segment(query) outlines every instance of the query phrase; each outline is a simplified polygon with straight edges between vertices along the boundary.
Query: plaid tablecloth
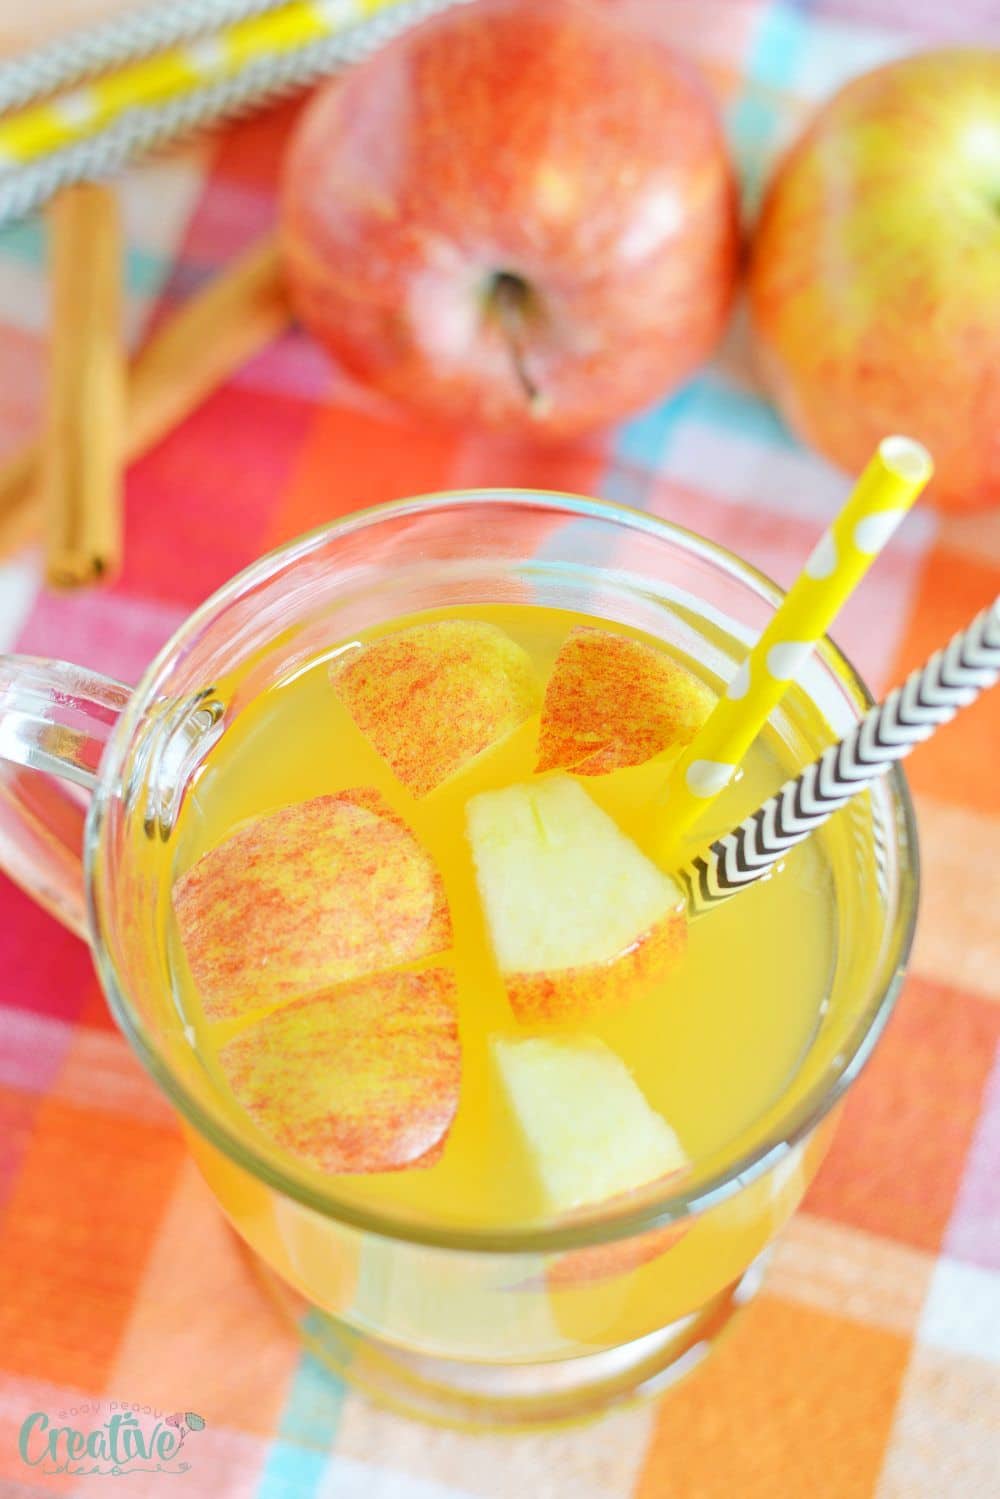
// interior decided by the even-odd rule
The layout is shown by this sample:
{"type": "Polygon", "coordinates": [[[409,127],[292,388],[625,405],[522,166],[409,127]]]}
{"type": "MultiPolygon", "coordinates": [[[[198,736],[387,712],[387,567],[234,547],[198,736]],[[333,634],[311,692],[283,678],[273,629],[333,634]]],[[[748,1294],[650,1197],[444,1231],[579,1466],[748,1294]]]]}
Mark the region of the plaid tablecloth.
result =
{"type": "MultiPolygon", "coordinates": [[[[989,1499],[1000,1494],[1000,938],[995,912],[1000,838],[1000,698],[995,693],[909,761],[922,832],[925,882],[921,925],[911,975],[882,1045],[851,1099],[833,1152],[782,1242],[764,1292],[706,1368],[660,1403],[571,1433],[488,1440],[426,1429],[373,1409],[303,1356],[272,1315],[184,1149],[167,1107],[112,1025],[85,948],[5,881],[0,881],[0,1489],[5,1499],[48,1488],[132,1496],[174,1491],[214,1498],[541,1499],[989,1499]],[[189,1438],[187,1475],[47,1480],[18,1456],[17,1433],[32,1410],[86,1430],[107,1418],[111,1401],[203,1415],[207,1426],[189,1438]]],[[[70,657],[129,681],[195,603],[263,549],[360,504],[466,484],[538,485],[610,496],[701,530],[787,583],[845,490],[845,479],[795,445],[758,391],[739,317],[724,352],[680,395],[601,441],[543,455],[501,438],[434,434],[347,386],[300,333],[290,331],[129,473],[126,570],[112,590],[59,597],[41,588],[35,555],[0,564],[0,647],[70,657]]],[[[767,163],[812,104],[848,75],[928,42],[985,37],[994,0],[822,0],[769,4],[751,0],[633,0],[707,68],[752,199],[767,163]]],[[[126,177],[129,325],[133,338],[272,224],[275,175],[294,110],[283,109],[126,177]]],[[[875,689],[885,689],[1000,589],[1000,514],[956,521],[914,514],[836,631],[875,689]]],[[[0,451],[32,431],[39,406],[46,307],[40,226],[29,222],[0,236],[0,451]]]]}

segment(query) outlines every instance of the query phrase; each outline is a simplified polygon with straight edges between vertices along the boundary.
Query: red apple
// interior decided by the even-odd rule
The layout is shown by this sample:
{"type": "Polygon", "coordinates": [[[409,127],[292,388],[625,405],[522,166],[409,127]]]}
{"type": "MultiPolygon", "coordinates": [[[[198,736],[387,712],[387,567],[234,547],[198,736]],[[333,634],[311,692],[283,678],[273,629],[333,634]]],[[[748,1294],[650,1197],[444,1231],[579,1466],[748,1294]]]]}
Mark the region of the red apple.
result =
{"type": "Polygon", "coordinates": [[[727,317],[737,269],[738,237],[735,183],[715,114],[698,78],[668,47],[586,0],[485,0],[443,14],[397,39],[343,80],[321,90],[307,111],[289,152],[283,187],[281,238],[293,301],[304,322],[352,375],[433,415],[564,436],[617,419],[677,385],[712,351],[727,317]]]}
{"type": "Polygon", "coordinates": [[[827,104],[779,168],[767,192],[754,241],[750,282],[751,307],[763,370],[792,428],[827,457],[852,473],[861,469],[882,436],[901,429],[924,442],[934,454],[937,476],[929,493],[943,508],[962,509],[1000,503],[1000,50],[936,51],[903,59],[851,82],[827,104]]]}

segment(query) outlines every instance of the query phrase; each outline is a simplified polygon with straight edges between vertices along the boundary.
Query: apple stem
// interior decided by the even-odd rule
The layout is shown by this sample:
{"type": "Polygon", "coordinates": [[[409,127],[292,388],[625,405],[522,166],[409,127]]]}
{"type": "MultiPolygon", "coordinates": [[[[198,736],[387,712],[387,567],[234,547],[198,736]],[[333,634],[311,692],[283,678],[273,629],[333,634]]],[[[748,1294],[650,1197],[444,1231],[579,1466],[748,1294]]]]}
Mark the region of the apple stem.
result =
{"type": "Polygon", "coordinates": [[[547,404],[545,395],[527,368],[525,341],[527,319],[533,299],[531,290],[522,278],[509,272],[498,272],[493,276],[487,297],[489,308],[495,314],[506,343],[516,378],[533,413],[540,415],[547,404]]]}

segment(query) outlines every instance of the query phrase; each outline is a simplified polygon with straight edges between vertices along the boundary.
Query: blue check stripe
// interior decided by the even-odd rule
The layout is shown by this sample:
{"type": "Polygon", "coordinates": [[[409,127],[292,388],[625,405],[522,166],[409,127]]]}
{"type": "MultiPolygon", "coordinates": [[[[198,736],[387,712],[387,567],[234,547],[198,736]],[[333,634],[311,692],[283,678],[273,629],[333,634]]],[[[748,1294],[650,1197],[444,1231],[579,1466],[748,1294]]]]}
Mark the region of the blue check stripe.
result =
{"type": "Polygon", "coordinates": [[[780,96],[792,84],[807,32],[806,6],[793,0],[778,0],[763,9],[744,72],[749,85],[730,108],[726,121],[728,134],[735,156],[747,203],[751,207],[756,202],[772,137],[781,117],[780,96]]]}
{"type": "MultiPolygon", "coordinates": [[[[342,1381],[325,1369],[312,1354],[304,1352],[291,1382],[276,1436],[271,1444],[257,1490],[256,1499],[309,1499],[318,1492],[335,1443],[346,1389],[342,1381]]],[[[306,1331],[310,1319],[311,1313],[306,1319],[306,1331]]]]}
{"type": "MultiPolygon", "coordinates": [[[[43,218],[34,217],[6,226],[0,233],[0,263],[5,260],[17,264],[43,268],[47,253],[43,218]]],[[[158,293],[169,270],[169,259],[129,244],[126,249],[124,279],[126,291],[135,297],[152,297],[158,293]]]]}

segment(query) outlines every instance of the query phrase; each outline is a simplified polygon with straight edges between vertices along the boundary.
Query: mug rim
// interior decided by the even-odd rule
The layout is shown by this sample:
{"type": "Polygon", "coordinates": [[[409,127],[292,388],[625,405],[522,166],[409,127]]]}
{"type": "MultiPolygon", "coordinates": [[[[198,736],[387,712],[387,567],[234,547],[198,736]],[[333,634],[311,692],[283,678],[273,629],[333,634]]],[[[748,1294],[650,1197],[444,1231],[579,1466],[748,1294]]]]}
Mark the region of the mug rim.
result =
{"type": "MultiPolygon", "coordinates": [[[[132,1004],[103,935],[96,873],[106,812],[118,788],[122,766],[156,680],[184,646],[246,591],[334,540],[371,525],[451,507],[501,506],[546,507],[567,517],[597,519],[678,545],[751,587],[773,609],[785,592],[759,568],[694,531],[632,507],[555,490],[507,487],[439,491],[365,507],[314,528],[265,553],[224,583],[186,617],[143,673],[109,738],[86,819],[83,860],[89,938],[95,965],[115,1019],[136,1055],[183,1119],[213,1146],[259,1181],[317,1213],[359,1231],[424,1247],[492,1254],[551,1253],[633,1237],[705,1211],[730,1198],[766,1172],[813,1131],[842,1098],[867,1061],[891,1013],[902,984],[913,941],[919,900],[920,866],[915,814],[906,779],[897,761],[885,775],[896,812],[897,840],[902,846],[899,910],[894,949],[886,958],[888,978],[862,1009],[845,1044],[802,1099],[774,1122],[764,1139],[692,1191],[676,1188],[638,1205],[601,1213],[599,1206],[559,1225],[487,1227],[445,1225],[398,1218],[295,1179],[222,1120],[213,1117],[172,1070],[132,1004]]],[[[814,648],[828,670],[832,666],[867,707],[874,701],[860,673],[828,635],[814,648]]]]}

